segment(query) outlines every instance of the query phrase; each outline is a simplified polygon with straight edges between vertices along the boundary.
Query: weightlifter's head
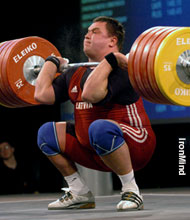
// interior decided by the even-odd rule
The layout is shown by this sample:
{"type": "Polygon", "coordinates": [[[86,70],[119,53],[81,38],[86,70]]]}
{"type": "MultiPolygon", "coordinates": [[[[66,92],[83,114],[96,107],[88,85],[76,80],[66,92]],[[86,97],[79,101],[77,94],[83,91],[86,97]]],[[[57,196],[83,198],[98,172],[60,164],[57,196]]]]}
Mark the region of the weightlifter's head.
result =
{"type": "Polygon", "coordinates": [[[102,16],[101,16],[94,19],[92,24],[89,26],[88,31],[85,36],[83,45],[84,47],[84,51],[86,55],[89,59],[91,61],[101,61],[105,55],[106,55],[111,52],[117,52],[122,50],[124,39],[125,32],[123,27],[121,23],[120,23],[116,20],[110,17],[102,16]]]}

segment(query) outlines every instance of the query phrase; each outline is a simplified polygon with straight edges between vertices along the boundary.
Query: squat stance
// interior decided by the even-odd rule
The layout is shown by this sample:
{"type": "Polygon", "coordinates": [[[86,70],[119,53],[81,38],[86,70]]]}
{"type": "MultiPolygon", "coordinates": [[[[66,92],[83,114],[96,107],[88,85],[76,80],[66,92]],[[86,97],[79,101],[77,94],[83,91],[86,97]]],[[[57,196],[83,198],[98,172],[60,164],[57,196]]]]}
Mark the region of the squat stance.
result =
{"type": "Polygon", "coordinates": [[[155,136],[153,132],[147,115],[144,109],[142,100],[132,87],[129,80],[127,70],[127,57],[118,51],[121,51],[124,38],[124,30],[121,24],[114,19],[107,17],[98,17],[93,22],[85,36],[83,46],[84,52],[88,58],[89,62],[101,62],[96,68],[75,67],[68,69],[65,73],[54,79],[56,73],[66,60],[60,57],[49,57],[46,61],[37,79],[35,90],[35,99],[41,103],[48,104],[60,103],[70,99],[74,105],[75,123],[63,122],[49,122],[45,124],[39,129],[38,136],[38,144],[40,148],[63,175],[69,186],[69,191],[65,193],[63,197],[48,205],[48,209],[87,208],[95,208],[95,203],[94,197],[88,187],[80,176],[74,162],[76,162],[86,167],[97,170],[111,172],[115,172],[121,180],[122,186],[122,195],[121,200],[117,205],[117,210],[137,210],[143,208],[143,200],[135,180],[134,171],[143,168],[149,161],[154,151],[155,145],[155,136]]]}

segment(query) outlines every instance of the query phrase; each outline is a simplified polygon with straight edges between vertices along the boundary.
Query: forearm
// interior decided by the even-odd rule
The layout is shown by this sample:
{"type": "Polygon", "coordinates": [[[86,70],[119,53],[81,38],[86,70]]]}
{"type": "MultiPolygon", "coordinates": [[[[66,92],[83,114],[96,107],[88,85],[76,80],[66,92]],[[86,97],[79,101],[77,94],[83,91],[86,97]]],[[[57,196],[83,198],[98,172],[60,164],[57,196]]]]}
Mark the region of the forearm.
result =
{"type": "Polygon", "coordinates": [[[54,91],[53,90],[52,83],[54,79],[57,69],[55,65],[51,62],[49,61],[47,61],[43,66],[37,78],[35,88],[34,98],[38,101],[44,104],[53,104],[55,101],[54,91]]]}
{"type": "Polygon", "coordinates": [[[107,59],[103,59],[99,65],[93,70],[87,79],[84,85],[83,90],[82,97],[83,101],[94,103],[101,101],[106,95],[108,91],[107,87],[108,85],[108,79],[109,75],[112,70],[111,66],[110,65],[106,60],[107,59]]]}

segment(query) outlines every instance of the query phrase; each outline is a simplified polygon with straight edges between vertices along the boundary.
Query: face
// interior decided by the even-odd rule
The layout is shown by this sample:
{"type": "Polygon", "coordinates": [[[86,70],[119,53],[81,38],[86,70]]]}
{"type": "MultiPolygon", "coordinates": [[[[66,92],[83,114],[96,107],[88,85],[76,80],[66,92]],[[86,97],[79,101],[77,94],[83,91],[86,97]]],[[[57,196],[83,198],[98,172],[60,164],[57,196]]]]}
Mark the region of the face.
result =
{"type": "Polygon", "coordinates": [[[104,57],[106,55],[111,52],[112,52],[113,49],[117,40],[115,36],[109,36],[108,32],[106,28],[106,22],[94,22],[88,29],[88,31],[84,38],[83,49],[87,57],[95,61],[101,61],[104,57]]]}
{"type": "Polygon", "coordinates": [[[5,142],[4,142],[0,144],[0,157],[4,159],[4,160],[8,159],[12,156],[14,152],[14,148],[9,145],[9,143],[5,142]]]}

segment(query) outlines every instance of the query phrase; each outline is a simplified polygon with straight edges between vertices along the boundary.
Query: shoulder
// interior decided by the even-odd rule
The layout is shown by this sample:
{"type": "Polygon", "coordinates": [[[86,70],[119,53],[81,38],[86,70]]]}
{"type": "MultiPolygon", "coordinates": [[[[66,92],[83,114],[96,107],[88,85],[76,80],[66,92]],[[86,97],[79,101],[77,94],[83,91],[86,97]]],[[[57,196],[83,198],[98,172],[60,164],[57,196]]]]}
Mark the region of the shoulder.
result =
{"type": "Polygon", "coordinates": [[[66,70],[59,75],[54,79],[53,84],[59,84],[64,82],[68,83],[72,77],[75,72],[76,72],[77,68],[78,67],[70,67],[70,68],[66,70]]]}
{"type": "Polygon", "coordinates": [[[128,73],[128,71],[120,68],[116,68],[118,69],[112,71],[109,77],[109,83],[112,84],[116,85],[117,84],[118,86],[122,86],[126,88],[128,85],[129,84],[130,84],[128,73]]]}
{"type": "Polygon", "coordinates": [[[111,74],[112,75],[117,75],[119,77],[123,77],[128,78],[128,70],[127,69],[123,69],[119,67],[118,68],[112,71],[111,74]]]}
{"type": "Polygon", "coordinates": [[[76,71],[77,71],[78,67],[71,67],[66,70],[61,74],[63,76],[61,77],[71,78],[76,71]]]}
{"type": "Polygon", "coordinates": [[[139,99],[139,96],[133,88],[130,82],[129,78],[128,71],[120,68],[117,68],[117,70],[113,71],[110,76],[108,88],[108,92],[112,98],[112,101],[117,102],[115,103],[126,105],[131,104],[135,102],[139,99]]]}

